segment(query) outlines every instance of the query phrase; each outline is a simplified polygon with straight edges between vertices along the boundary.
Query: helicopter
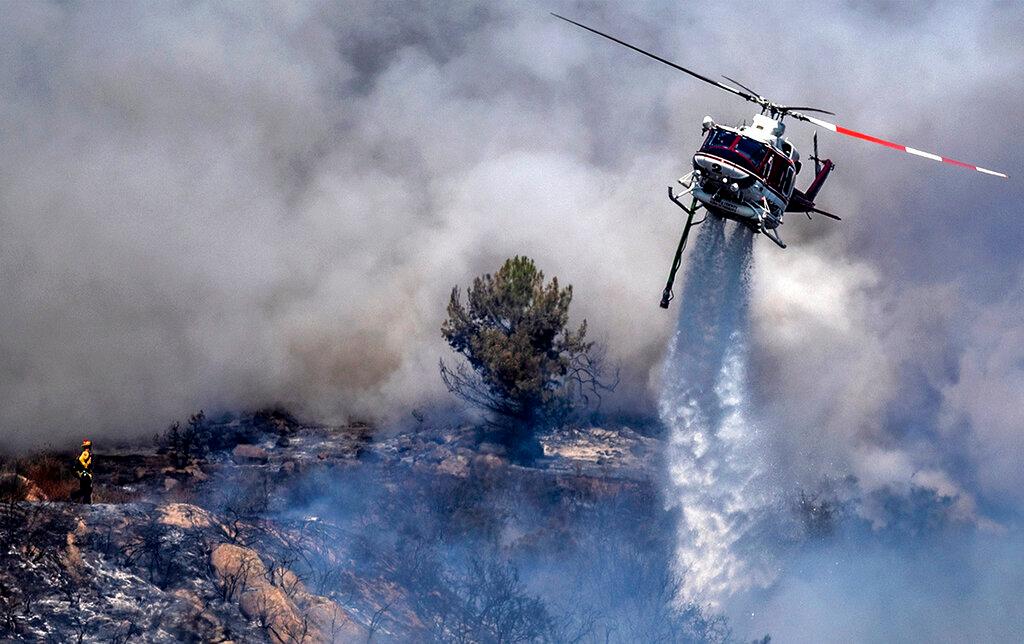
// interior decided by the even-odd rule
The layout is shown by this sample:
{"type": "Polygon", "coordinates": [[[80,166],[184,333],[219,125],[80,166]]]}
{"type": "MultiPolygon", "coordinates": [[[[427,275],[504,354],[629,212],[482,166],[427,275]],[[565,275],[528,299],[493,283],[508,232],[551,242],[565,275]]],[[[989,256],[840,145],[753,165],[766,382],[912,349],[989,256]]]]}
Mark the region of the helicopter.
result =
{"type": "Polygon", "coordinates": [[[661,308],[667,308],[674,297],[672,289],[691,228],[705,221],[707,216],[695,222],[694,217],[702,207],[710,215],[735,221],[767,237],[782,249],[787,248],[777,231],[786,212],[805,213],[810,220],[812,212],[839,222],[840,217],[817,207],[814,200],[835,166],[831,160],[819,158],[816,130],[813,139],[813,156],[816,174],[806,190],[795,188],[795,180],[802,168],[799,152],[785,136],[785,118],[811,123],[819,128],[895,149],[917,156],[973,170],[996,177],[1009,178],[1006,174],[899,144],[810,116],[808,112],[835,116],[834,112],[812,107],[783,105],[770,100],[734,79],[722,77],[739,87],[720,82],[574,20],[552,13],[551,15],[637,52],[755,104],[761,109],[750,124],[734,127],[718,124],[709,115],[703,119],[702,128],[705,139],[692,158],[693,170],[679,179],[682,192],[668,188],[669,198],[688,215],[660,303],[661,308]]]}

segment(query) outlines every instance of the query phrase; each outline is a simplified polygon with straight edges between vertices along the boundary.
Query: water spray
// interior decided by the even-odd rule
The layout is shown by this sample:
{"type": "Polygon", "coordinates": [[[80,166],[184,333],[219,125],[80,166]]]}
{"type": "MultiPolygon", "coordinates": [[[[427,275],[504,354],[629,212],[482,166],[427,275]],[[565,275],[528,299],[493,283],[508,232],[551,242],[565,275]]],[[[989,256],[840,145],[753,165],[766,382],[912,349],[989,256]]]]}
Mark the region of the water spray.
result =
{"type": "Polygon", "coordinates": [[[768,485],[760,434],[748,411],[749,395],[747,382],[749,285],[753,233],[744,226],[734,226],[718,218],[710,218],[700,230],[686,280],[678,322],[666,363],[659,415],[671,434],[668,454],[670,495],[681,511],[675,562],[684,581],[680,601],[716,605],[736,592],[769,584],[774,576],[772,563],[757,544],[772,502],[772,486],[768,485]]]}

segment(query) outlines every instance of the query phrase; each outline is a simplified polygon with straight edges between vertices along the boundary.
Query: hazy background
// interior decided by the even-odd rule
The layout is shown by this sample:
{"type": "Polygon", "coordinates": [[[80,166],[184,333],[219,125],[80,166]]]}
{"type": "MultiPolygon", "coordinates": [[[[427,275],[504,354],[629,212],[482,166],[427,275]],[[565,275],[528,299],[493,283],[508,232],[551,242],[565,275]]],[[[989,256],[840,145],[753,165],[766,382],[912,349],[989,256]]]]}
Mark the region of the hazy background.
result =
{"type": "MultiPolygon", "coordinates": [[[[316,419],[390,419],[445,396],[435,366],[446,350],[438,332],[450,288],[522,252],[575,288],[574,309],[622,365],[623,383],[610,408],[650,414],[660,380],[660,363],[676,311],[656,307],[682,222],[664,187],[688,169],[705,113],[734,124],[752,115],[751,105],[548,16],[554,9],[706,73],[730,75],[776,100],[831,109],[840,124],[1011,174],[1009,182],[821,132],[821,148],[839,164],[819,200],[841,223],[790,216],[782,230],[787,252],[756,239],[752,309],[755,395],[769,428],[776,474],[795,489],[844,482],[862,518],[881,530],[895,522],[891,496],[924,490],[941,502],[943,517],[993,535],[1013,533],[1024,504],[1024,279],[1020,215],[1024,5],[1017,2],[787,2],[770,9],[759,3],[638,2],[620,6],[593,2],[393,2],[379,0],[317,3],[1,3],[0,62],[0,432],[8,449],[153,432],[193,411],[284,404],[316,419]]],[[[808,157],[811,128],[794,122],[788,132],[808,157]]]]}

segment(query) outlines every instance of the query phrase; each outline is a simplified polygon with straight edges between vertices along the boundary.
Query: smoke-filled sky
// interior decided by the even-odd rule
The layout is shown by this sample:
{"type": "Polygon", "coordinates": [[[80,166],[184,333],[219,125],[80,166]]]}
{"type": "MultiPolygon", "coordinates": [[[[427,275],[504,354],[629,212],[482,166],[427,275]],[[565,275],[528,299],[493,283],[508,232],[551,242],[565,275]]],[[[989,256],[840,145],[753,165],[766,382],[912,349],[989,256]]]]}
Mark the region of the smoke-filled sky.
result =
{"type": "MultiPolygon", "coordinates": [[[[679,212],[664,198],[664,186],[686,170],[705,113],[727,123],[750,117],[750,105],[548,16],[553,8],[712,74],[729,74],[775,99],[833,109],[839,123],[1010,173],[1008,182],[821,133],[822,151],[839,164],[819,202],[845,221],[787,219],[785,253],[758,239],[754,296],[757,387],[765,409],[787,428],[778,449],[795,479],[851,472],[877,486],[914,475],[939,489],[974,489],[966,514],[982,501],[998,512],[1024,503],[1020,402],[1024,401],[1021,229],[1018,225],[1024,8],[1015,3],[820,3],[736,6],[728,16],[697,3],[430,3],[377,1],[334,3],[7,3],[0,29],[0,198],[2,289],[0,293],[0,426],[9,445],[35,444],[82,433],[148,432],[193,410],[284,403],[317,417],[385,417],[442,394],[436,360],[447,352],[437,332],[449,289],[521,252],[577,288],[575,308],[624,369],[617,405],[646,410],[655,393],[671,316],[655,307],[680,227],[679,212]]],[[[794,123],[789,133],[808,155],[809,127],[794,123]]]]}
{"type": "MultiPolygon", "coordinates": [[[[281,403],[319,419],[391,417],[444,397],[436,361],[447,352],[438,332],[449,290],[515,254],[529,254],[547,273],[575,286],[574,310],[623,367],[617,408],[650,413],[673,315],[656,307],[682,222],[664,187],[687,171],[705,113],[735,124],[754,113],[746,103],[548,16],[554,9],[712,75],[727,74],[779,101],[830,108],[840,124],[1011,174],[1009,182],[821,132],[821,151],[839,164],[818,202],[845,219],[840,223],[791,215],[782,230],[788,251],[755,239],[752,375],[758,406],[773,430],[772,457],[779,477],[795,488],[855,476],[860,494],[918,486],[950,500],[958,519],[996,532],[1013,523],[1024,506],[1024,273],[1020,211],[1024,5],[1013,2],[839,2],[735,3],[646,1],[620,5],[591,2],[515,3],[352,0],[345,2],[179,3],[5,2],[0,33],[0,429],[8,448],[60,443],[83,435],[147,434],[199,408],[232,409],[281,403]]],[[[792,123],[789,134],[808,157],[811,129],[792,123]]],[[[887,508],[864,505],[865,518],[884,527],[887,508]]]]}

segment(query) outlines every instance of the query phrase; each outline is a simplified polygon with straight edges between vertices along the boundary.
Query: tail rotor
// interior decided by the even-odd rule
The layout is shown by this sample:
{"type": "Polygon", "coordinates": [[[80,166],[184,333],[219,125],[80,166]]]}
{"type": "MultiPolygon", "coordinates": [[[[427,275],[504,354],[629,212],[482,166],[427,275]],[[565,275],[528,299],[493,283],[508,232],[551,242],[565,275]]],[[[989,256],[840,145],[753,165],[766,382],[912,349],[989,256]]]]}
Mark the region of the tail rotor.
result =
{"type": "Polygon", "coordinates": [[[815,130],[813,137],[813,154],[811,158],[815,163],[815,175],[819,174],[821,170],[821,161],[819,156],[818,147],[818,140],[817,133],[815,130]]]}

